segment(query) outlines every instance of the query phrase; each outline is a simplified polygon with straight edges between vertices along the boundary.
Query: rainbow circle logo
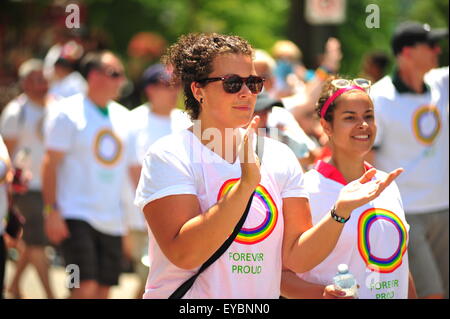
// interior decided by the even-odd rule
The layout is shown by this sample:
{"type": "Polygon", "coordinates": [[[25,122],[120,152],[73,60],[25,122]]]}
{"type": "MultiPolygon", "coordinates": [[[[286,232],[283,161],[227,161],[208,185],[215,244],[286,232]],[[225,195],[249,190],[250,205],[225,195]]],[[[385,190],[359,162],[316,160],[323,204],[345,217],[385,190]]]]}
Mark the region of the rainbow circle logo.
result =
{"type": "Polygon", "coordinates": [[[441,122],[439,112],[436,106],[432,105],[424,105],[419,108],[413,115],[413,128],[414,134],[418,141],[423,144],[427,145],[431,145],[436,137],[439,133],[441,128],[441,122]]]}
{"type": "Polygon", "coordinates": [[[359,218],[358,225],[358,249],[361,256],[369,269],[381,273],[390,273],[396,270],[402,263],[402,259],[407,250],[407,230],[401,219],[397,215],[390,211],[378,208],[372,208],[363,212],[359,218]],[[371,227],[381,221],[382,221],[392,224],[398,233],[398,244],[392,254],[386,258],[376,256],[372,253],[373,249],[370,243],[370,235],[371,227]]]}
{"type": "Polygon", "coordinates": [[[108,128],[99,131],[95,138],[94,146],[94,150],[95,158],[102,164],[108,166],[113,166],[118,162],[121,157],[122,151],[122,144],[119,138],[108,128]]]}
{"type": "MultiPolygon", "coordinates": [[[[258,185],[255,191],[252,205],[256,199],[259,200],[265,208],[266,212],[264,220],[260,224],[255,227],[249,228],[242,227],[235,240],[233,241],[247,245],[252,245],[262,241],[270,235],[276,226],[278,218],[278,210],[276,205],[269,192],[262,185],[258,185]]],[[[231,189],[239,180],[239,178],[235,179],[230,179],[223,184],[218,194],[217,200],[219,200],[228,193],[231,189]]]]}

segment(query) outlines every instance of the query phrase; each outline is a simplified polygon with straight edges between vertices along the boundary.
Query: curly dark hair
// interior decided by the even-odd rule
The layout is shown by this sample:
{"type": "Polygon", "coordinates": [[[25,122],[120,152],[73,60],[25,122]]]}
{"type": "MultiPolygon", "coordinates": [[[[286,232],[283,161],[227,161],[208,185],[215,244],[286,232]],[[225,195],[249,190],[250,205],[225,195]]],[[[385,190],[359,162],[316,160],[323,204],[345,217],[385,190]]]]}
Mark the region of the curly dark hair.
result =
{"type": "Polygon", "coordinates": [[[186,111],[193,120],[198,119],[201,109],[200,103],[195,98],[191,90],[191,83],[208,77],[209,74],[213,72],[212,65],[213,60],[219,55],[229,53],[248,55],[253,57],[253,49],[249,43],[241,37],[232,35],[225,35],[214,33],[191,33],[186,35],[182,35],[177,42],[168,48],[165,54],[162,58],[163,63],[172,67],[175,81],[180,80],[184,89],[186,111]]]}

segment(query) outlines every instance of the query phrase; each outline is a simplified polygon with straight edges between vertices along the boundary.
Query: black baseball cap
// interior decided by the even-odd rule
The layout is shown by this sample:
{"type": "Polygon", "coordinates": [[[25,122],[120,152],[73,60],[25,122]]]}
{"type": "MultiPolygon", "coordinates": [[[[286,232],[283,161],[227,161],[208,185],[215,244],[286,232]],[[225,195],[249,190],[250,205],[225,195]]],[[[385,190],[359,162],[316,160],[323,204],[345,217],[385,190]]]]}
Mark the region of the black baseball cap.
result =
{"type": "Polygon", "coordinates": [[[273,99],[275,98],[270,97],[270,95],[264,92],[257,96],[257,100],[256,102],[254,111],[256,112],[260,112],[265,110],[270,109],[275,106],[278,106],[283,107],[283,104],[281,100],[273,99]]]}
{"type": "Polygon", "coordinates": [[[172,78],[171,72],[170,74],[166,66],[162,64],[154,64],[146,69],[143,74],[142,76],[141,83],[142,81],[142,86],[144,89],[147,85],[154,84],[162,83],[169,84],[172,78]]]}
{"type": "Polygon", "coordinates": [[[399,25],[394,32],[391,42],[392,47],[394,55],[398,55],[401,51],[403,47],[408,46],[413,46],[418,43],[436,44],[440,40],[448,36],[448,29],[443,28],[439,29],[431,29],[429,25],[411,21],[407,21],[399,25]]]}

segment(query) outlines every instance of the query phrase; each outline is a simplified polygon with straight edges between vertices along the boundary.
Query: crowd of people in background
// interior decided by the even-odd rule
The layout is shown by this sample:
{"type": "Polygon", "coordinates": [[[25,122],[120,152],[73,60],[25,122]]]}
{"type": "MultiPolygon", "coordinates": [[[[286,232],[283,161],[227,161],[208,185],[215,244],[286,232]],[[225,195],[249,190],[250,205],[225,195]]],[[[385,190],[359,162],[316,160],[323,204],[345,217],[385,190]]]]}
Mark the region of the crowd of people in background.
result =
{"type": "MultiPolygon", "coordinates": [[[[1,106],[0,129],[0,219],[7,217],[8,205],[14,203],[26,219],[21,238],[13,238],[0,225],[0,285],[4,280],[6,259],[15,264],[12,280],[4,283],[3,294],[10,298],[22,298],[25,294],[21,290],[24,271],[29,264],[35,268],[47,298],[54,298],[50,268],[64,264],[77,264],[81,269],[81,286],[68,292],[71,298],[108,298],[112,286],[117,285],[126,260],[139,279],[139,288],[133,293],[136,298],[152,294],[146,282],[153,255],[161,252],[153,242],[149,249],[148,220],[133,201],[140,176],[155,193],[150,180],[169,178],[171,172],[161,171],[157,174],[148,167],[139,175],[149,147],[165,135],[186,131],[197,117],[184,113],[183,102],[190,103],[186,92],[192,89],[184,79],[175,82],[173,66],[156,62],[133,69],[134,81],[127,80],[127,67],[118,55],[75,34],[59,33],[45,56],[24,58],[17,69],[19,94],[1,106]],[[47,254],[49,246],[55,251],[52,259],[47,254]]],[[[411,289],[415,284],[418,298],[448,298],[448,230],[449,226],[448,165],[449,128],[448,67],[438,68],[439,42],[448,35],[448,30],[432,29],[418,22],[399,25],[392,37],[395,69],[389,71],[390,57],[386,52],[369,52],[362,59],[361,73],[354,77],[368,80],[368,88],[363,97],[372,117],[376,119],[377,129],[362,115],[370,128],[362,133],[370,135],[371,145],[356,156],[349,156],[349,142],[340,137],[338,127],[353,120],[337,114],[343,110],[355,118],[366,111],[351,109],[351,101],[333,111],[338,120],[320,115],[324,102],[342,87],[323,92],[338,77],[342,55],[339,39],[328,38],[319,66],[309,70],[302,62],[302,50],[291,41],[281,40],[274,44],[271,53],[257,48],[252,59],[256,74],[264,79],[264,90],[256,97],[254,113],[259,118],[254,128],[264,128],[257,133],[288,145],[305,174],[305,190],[311,193],[312,227],[316,225],[338,197],[340,189],[372,167],[388,172],[401,167],[404,171],[386,196],[379,196],[384,203],[394,200],[404,214],[395,219],[397,229],[405,232],[400,238],[410,245],[394,262],[411,289]],[[343,162],[353,164],[361,170],[352,175],[343,162]]],[[[349,250],[344,239],[362,245],[371,238],[357,238],[359,224],[354,219],[352,228],[324,263],[303,275],[283,271],[282,292],[287,297],[330,297],[337,294],[325,289],[337,255],[358,253],[358,245],[349,250]],[[318,287],[304,286],[304,280],[318,287]]],[[[396,286],[402,298],[415,296],[415,292],[396,286]]],[[[365,264],[358,263],[356,267],[362,281],[365,264]]],[[[205,106],[212,102],[201,97],[199,92],[199,105],[205,106]]],[[[141,202],[148,191],[140,185],[141,202]]],[[[173,158],[164,153],[162,165],[173,158]]],[[[395,242],[397,232],[389,237],[395,242]]],[[[366,298],[375,296],[367,292],[366,298]]],[[[394,282],[388,275],[385,280],[394,282]]],[[[154,234],[149,238],[156,242],[154,234]]]]}

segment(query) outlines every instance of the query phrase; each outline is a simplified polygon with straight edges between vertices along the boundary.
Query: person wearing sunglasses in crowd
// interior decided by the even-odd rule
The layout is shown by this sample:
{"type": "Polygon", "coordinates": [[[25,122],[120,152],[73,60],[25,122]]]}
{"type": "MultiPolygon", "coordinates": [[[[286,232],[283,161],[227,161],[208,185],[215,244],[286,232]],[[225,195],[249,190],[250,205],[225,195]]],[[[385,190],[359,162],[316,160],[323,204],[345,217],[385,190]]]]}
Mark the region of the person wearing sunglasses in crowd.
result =
{"type": "MultiPolygon", "coordinates": [[[[330,214],[331,205],[325,209],[326,215],[318,226],[312,227],[307,193],[303,181],[302,169],[293,152],[284,144],[266,137],[259,144],[253,132],[258,124],[258,117],[253,115],[257,95],[263,89],[264,79],[256,75],[252,59],[253,48],[239,36],[200,33],[184,35],[168,49],[163,61],[173,67],[175,76],[181,80],[184,89],[186,109],[194,123],[191,128],[163,137],[152,145],[144,159],[135,202],[143,212],[149,226],[149,245],[150,267],[144,298],[168,298],[212,256],[236,228],[238,232],[234,240],[224,253],[198,276],[183,298],[279,298],[282,265],[296,272],[304,272],[313,268],[331,252],[343,228],[343,224],[336,222],[330,214]],[[242,228],[236,227],[247,206],[250,208],[242,228]],[[258,152],[261,158],[256,155],[255,144],[259,145],[258,152]]],[[[353,210],[378,196],[400,172],[396,170],[380,183],[371,180],[376,170],[369,170],[359,179],[344,189],[335,204],[336,214],[347,219],[353,210]]]]}
{"type": "MultiPolygon", "coordinates": [[[[129,115],[132,117],[133,129],[133,146],[140,163],[142,162],[148,147],[161,137],[182,129],[188,128],[192,124],[186,113],[176,108],[181,91],[180,85],[171,81],[171,72],[163,65],[159,63],[150,66],[145,70],[142,76],[141,83],[142,90],[146,98],[147,102],[132,110],[129,115]]],[[[128,179],[123,192],[123,203],[125,211],[128,231],[127,237],[125,237],[127,253],[133,263],[134,269],[139,278],[140,283],[136,291],[136,298],[141,298],[144,292],[145,284],[148,272],[148,267],[142,263],[142,257],[147,255],[148,240],[147,227],[144,216],[133,203],[135,194],[136,185],[129,179],[128,179]]]]}
{"type": "Polygon", "coordinates": [[[45,127],[45,153],[42,167],[45,225],[47,236],[53,244],[60,244],[66,265],[77,265],[79,272],[79,287],[71,290],[71,298],[107,298],[111,286],[117,285],[122,263],[122,236],[125,232],[123,212],[120,201],[122,188],[128,171],[136,172],[135,184],[137,183],[139,167],[129,144],[130,133],[129,110],[112,100],[118,97],[125,78],[123,64],[113,53],[105,51],[96,53],[89,53],[82,61],[82,70],[88,84],[87,94],[78,94],[60,101],[60,106],[57,112],[50,112],[45,127]]]}
{"type": "Polygon", "coordinates": [[[393,73],[386,76],[376,83],[370,92],[374,102],[379,130],[372,156],[374,164],[381,169],[388,170],[400,164],[406,171],[397,182],[401,191],[408,222],[411,226],[409,255],[411,271],[415,280],[418,296],[422,298],[449,298],[449,76],[449,66],[438,67],[441,49],[438,41],[448,39],[448,29],[431,29],[430,25],[410,21],[399,24],[392,37],[391,43],[396,65],[393,73]]]}
{"type": "MultiPolygon", "coordinates": [[[[354,210],[348,218],[338,220],[343,226],[343,231],[333,251],[316,267],[302,274],[295,274],[288,270],[283,271],[282,284],[282,295],[289,298],[321,298],[346,297],[344,292],[334,289],[332,283],[339,264],[347,264],[350,272],[355,276],[359,286],[359,299],[393,299],[415,297],[415,290],[408,266],[408,236],[409,226],[405,219],[402,202],[398,188],[395,183],[391,183],[380,196],[354,210]]],[[[325,85],[316,107],[320,122],[329,138],[329,144],[333,154],[329,162],[319,161],[314,168],[306,173],[304,179],[305,188],[309,192],[313,224],[317,225],[327,213],[326,209],[335,203],[344,188],[374,168],[363,159],[371,150],[377,131],[374,114],[374,105],[367,92],[371,84],[369,80],[360,78],[355,80],[337,79],[333,77],[325,85]]],[[[385,179],[387,174],[377,169],[372,181],[378,182],[385,179]]]]}

